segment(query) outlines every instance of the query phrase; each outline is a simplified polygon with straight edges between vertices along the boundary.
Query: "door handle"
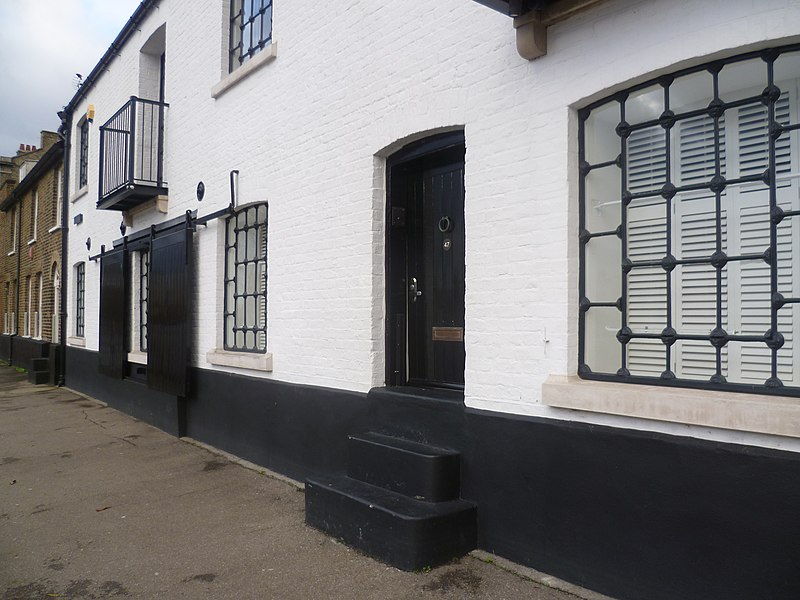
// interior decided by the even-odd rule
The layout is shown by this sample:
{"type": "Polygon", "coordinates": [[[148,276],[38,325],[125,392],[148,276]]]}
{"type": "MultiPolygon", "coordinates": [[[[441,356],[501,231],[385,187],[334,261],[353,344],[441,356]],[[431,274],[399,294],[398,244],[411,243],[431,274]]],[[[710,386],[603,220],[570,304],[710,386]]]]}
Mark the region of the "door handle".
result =
{"type": "Polygon", "coordinates": [[[418,283],[416,278],[413,276],[410,280],[409,291],[409,299],[411,303],[416,302],[418,298],[422,295],[422,291],[418,290],[418,283]]]}

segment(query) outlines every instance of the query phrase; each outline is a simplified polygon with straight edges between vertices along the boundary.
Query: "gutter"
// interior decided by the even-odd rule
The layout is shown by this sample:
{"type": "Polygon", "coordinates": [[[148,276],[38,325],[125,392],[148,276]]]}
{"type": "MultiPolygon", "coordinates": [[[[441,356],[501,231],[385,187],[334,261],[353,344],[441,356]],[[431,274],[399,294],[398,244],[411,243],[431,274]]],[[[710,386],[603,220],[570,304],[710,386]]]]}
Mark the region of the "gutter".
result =
{"type": "Polygon", "coordinates": [[[158,0],[142,0],[137,8],[91,72],[84,80],[69,103],[64,107],[64,112],[71,115],[78,103],[85,97],[96,81],[110,64],[127,40],[137,31],[140,24],[149,13],[151,8],[157,4],[158,0]]]}
{"type": "Polygon", "coordinates": [[[61,236],[61,276],[59,326],[59,340],[60,350],[58,358],[56,385],[60,387],[65,385],[66,375],[66,351],[67,347],[66,334],[67,310],[67,291],[68,275],[70,268],[67,263],[68,255],[68,227],[69,186],[69,169],[70,165],[69,156],[71,147],[72,117],[71,113],[66,114],[61,112],[62,124],[58,132],[63,140],[63,182],[62,187],[63,193],[61,221],[62,225],[61,236]]]}
{"type": "Polygon", "coordinates": [[[21,215],[22,211],[20,206],[16,211],[16,251],[17,256],[16,275],[16,291],[15,289],[16,300],[14,331],[11,335],[11,340],[9,352],[9,361],[13,366],[14,344],[14,338],[19,337],[19,319],[21,280],[20,282],[21,268],[21,241],[22,237],[21,224],[21,215]]]}

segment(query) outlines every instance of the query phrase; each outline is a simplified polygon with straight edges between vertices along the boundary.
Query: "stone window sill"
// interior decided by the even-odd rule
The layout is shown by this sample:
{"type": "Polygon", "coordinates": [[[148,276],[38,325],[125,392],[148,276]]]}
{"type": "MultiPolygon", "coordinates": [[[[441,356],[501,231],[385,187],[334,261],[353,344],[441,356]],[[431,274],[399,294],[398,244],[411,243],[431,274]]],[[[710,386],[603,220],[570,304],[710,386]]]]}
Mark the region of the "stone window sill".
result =
{"type": "Polygon", "coordinates": [[[62,228],[61,224],[58,224],[48,229],[48,233],[52,233],[62,228]]]}
{"type": "Polygon", "coordinates": [[[67,338],[68,345],[81,347],[85,347],[86,343],[85,338],[83,337],[72,336],[67,338]]]}
{"type": "Polygon", "coordinates": [[[147,365],[148,354],[143,352],[137,351],[134,352],[129,352],[127,356],[128,362],[143,365],[147,365]]]}
{"type": "Polygon", "coordinates": [[[548,378],[542,386],[542,403],[553,407],[727,429],[793,437],[800,437],[800,402],[794,397],[749,394],[585,380],[575,376],[553,376],[548,378]]]}
{"type": "Polygon", "coordinates": [[[84,196],[88,195],[88,185],[77,190],[70,200],[73,204],[75,202],[84,196]]]}
{"type": "Polygon", "coordinates": [[[258,70],[268,63],[274,60],[277,55],[277,44],[273,42],[266,46],[256,55],[250,60],[227,75],[211,88],[211,94],[212,98],[217,99],[227,91],[254,72],[258,70]]]}
{"type": "Polygon", "coordinates": [[[206,357],[208,362],[213,365],[224,366],[268,372],[272,371],[272,353],[259,354],[231,352],[220,349],[215,349],[207,353],[206,357]]]}
{"type": "Polygon", "coordinates": [[[36,243],[37,239],[35,238],[28,240],[27,245],[30,246],[36,243]]]}

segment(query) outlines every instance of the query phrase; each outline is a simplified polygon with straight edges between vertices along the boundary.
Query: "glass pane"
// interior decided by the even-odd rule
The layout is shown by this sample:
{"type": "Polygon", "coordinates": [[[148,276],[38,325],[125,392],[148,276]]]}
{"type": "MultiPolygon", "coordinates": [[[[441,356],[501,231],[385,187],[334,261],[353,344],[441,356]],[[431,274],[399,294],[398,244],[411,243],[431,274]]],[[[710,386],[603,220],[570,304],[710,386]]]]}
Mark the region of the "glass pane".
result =
{"type": "Polygon", "coordinates": [[[586,281],[586,297],[590,300],[596,302],[614,302],[621,296],[621,241],[615,236],[607,236],[591,239],[586,246],[586,261],[585,265],[586,281]]]}
{"type": "Polygon", "coordinates": [[[248,331],[245,335],[246,350],[255,350],[255,336],[254,332],[248,331]]]}
{"type": "Polygon", "coordinates": [[[245,293],[245,286],[246,268],[245,264],[238,264],[236,271],[236,294],[241,295],[245,293]]]}
{"type": "Polygon", "coordinates": [[[246,254],[247,234],[246,230],[242,230],[238,232],[236,240],[236,258],[237,262],[242,262],[246,260],[246,254]]]}
{"type": "Polygon", "coordinates": [[[621,171],[616,165],[590,171],[585,178],[585,219],[586,227],[589,232],[598,232],[614,230],[621,222],[620,212],[621,202],[621,171]]]}
{"type": "Polygon", "coordinates": [[[655,126],[633,132],[627,140],[626,148],[627,168],[627,182],[628,190],[633,193],[659,191],[666,183],[666,132],[661,126],[655,126]]]}
{"type": "Polygon", "coordinates": [[[226,311],[231,313],[234,309],[235,295],[235,282],[230,280],[227,284],[226,303],[225,301],[226,311]]]}
{"type": "Polygon", "coordinates": [[[594,164],[614,160],[621,152],[621,141],[616,132],[616,128],[620,120],[620,108],[617,102],[612,101],[600,107],[593,109],[586,121],[584,127],[585,158],[590,164],[594,164]]]}
{"type": "Polygon", "coordinates": [[[242,296],[236,299],[236,310],[235,308],[236,326],[237,328],[241,328],[245,326],[245,300],[242,296]]]}
{"type": "MultiPolygon", "coordinates": [[[[678,366],[676,373],[677,377],[701,381],[709,381],[716,373],[716,349],[708,341],[687,340],[677,341],[674,347],[674,352],[677,358],[678,366]]],[[[728,348],[724,347],[721,354],[721,373],[723,377],[728,378],[728,348]]]]}
{"type": "Polygon", "coordinates": [[[234,342],[234,332],[235,320],[233,316],[229,315],[226,319],[225,324],[226,322],[225,339],[227,345],[232,345],[234,342]]]}
{"type": "Polygon", "coordinates": [[[659,267],[634,268],[628,276],[627,322],[630,329],[636,333],[660,334],[666,326],[666,314],[667,304],[666,285],[667,275],[665,271],[659,267]]]}
{"type": "Polygon", "coordinates": [[[627,367],[632,375],[642,376],[659,377],[666,368],[666,348],[660,340],[644,339],[634,339],[629,342],[627,346],[627,367]]]}
{"type": "Polygon", "coordinates": [[[639,91],[632,93],[625,102],[625,120],[632,125],[659,118],[664,111],[664,88],[660,85],[654,85],[639,91]]]}
{"type": "Polygon", "coordinates": [[[615,337],[620,327],[620,313],[616,308],[596,307],[588,310],[585,319],[586,329],[585,362],[595,373],[609,373],[614,374],[621,367],[621,345],[615,337]]]}
{"type": "Polygon", "coordinates": [[[753,96],[761,94],[767,84],[767,64],[759,58],[755,58],[725,65],[719,73],[719,92],[721,100],[728,102],[747,96],[753,96]]]}
{"type": "Polygon", "coordinates": [[[252,263],[247,263],[246,268],[247,275],[246,280],[246,294],[254,294],[256,291],[256,286],[258,281],[256,275],[256,264],[251,262],[252,263]]]}
{"type": "Polygon", "coordinates": [[[701,71],[696,73],[691,74],[675,79],[669,88],[670,104],[670,109],[677,114],[699,108],[706,108],[713,98],[713,76],[707,71],[701,71]]]}
{"type": "Polygon", "coordinates": [[[247,230],[247,257],[246,259],[251,261],[257,259],[258,243],[257,234],[257,230],[255,227],[247,230]]]}
{"type": "Polygon", "coordinates": [[[252,327],[256,326],[256,300],[254,296],[248,296],[246,299],[246,323],[245,323],[247,327],[252,327]]]}

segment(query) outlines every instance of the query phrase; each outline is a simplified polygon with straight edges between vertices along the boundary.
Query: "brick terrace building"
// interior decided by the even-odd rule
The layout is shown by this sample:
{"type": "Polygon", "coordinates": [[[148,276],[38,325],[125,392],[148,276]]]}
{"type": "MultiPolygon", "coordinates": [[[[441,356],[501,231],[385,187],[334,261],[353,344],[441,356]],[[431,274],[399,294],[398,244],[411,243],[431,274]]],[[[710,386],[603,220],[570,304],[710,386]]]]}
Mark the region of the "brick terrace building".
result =
{"type": "Polygon", "coordinates": [[[18,170],[19,181],[5,185],[0,207],[0,283],[2,322],[2,333],[0,337],[0,358],[29,369],[32,378],[45,379],[44,371],[48,371],[47,379],[53,379],[44,362],[30,363],[33,358],[51,358],[51,343],[58,341],[59,292],[61,279],[61,212],[63,200],[63,144],[54,132],[42,132],[42,147],[37,149],[22,148],[12,162],[18,170]]]}

